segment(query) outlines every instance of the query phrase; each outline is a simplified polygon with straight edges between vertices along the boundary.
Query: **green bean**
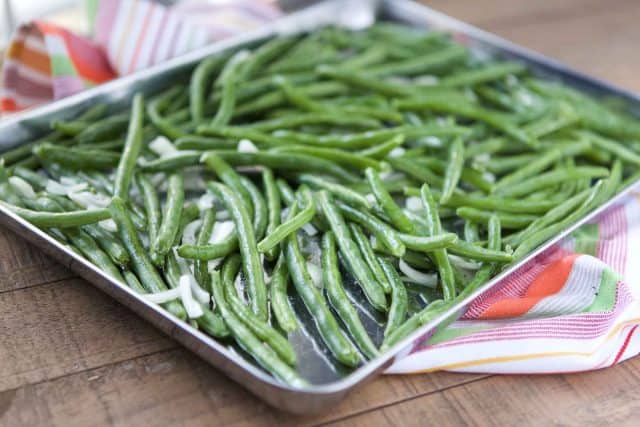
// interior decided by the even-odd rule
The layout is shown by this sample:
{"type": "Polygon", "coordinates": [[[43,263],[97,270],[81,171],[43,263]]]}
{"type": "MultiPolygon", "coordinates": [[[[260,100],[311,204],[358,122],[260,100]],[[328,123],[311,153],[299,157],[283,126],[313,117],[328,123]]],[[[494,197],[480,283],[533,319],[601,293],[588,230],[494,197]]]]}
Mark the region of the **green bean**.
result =
{"type": "Polygon", "coordinates": [[[399,238],[395,230],[385,223],[374,216],[337,200],[336,204],[342,214],[348,220],[359,224],[381,242],[384,247],[388,249],[393,256],[403,257],[406,247],[399,238]]]}
{"type": "Polygon", "coordinates": [[[267,320],[267,309],[266,286],[264,280],[264,274],[258,251],[253,228],[249,215],[245,206],[237,195],[227,186],[217,183],[209,183],[208,188],[219,198],[230,213],[235,225],[238,244],[243,261],[243,269],[248,287],[248,291],[251,301],[252,310],[261,320],[267,320]]]}
{"type": "Polygon", "coordinates": [[[387,141],[359,151],[357,153],[358,155],[367,157],[378,160],[385,159],[394,149],[402,146],[405,140],[404,135],[398,135],[393,137],[387,141]]]}
{"type": "MultiPolygon", "coordinates": [[[[270,169],[266,168],[262,172],[262,178],[267,205],[268,218],[266,230],[266,236],[272,235],[281,223],[281,199],[279,191],[277,187],[273,173],[270,169]]],[[[278,258],[279,250],[279,246],[274,246],[274,247],[264,252],[267,259],[273,261],[278,258]]],[[[261,250],[260,243],[258,245],[258,249],[261,250]]]]}
{"type": "Polygon", "coordinates": [[[258,130],[264,132],[272,131],[280,129],[293,128],[299,127],[305,125],[321,124],[325,125],[357,127],[366,129],[379,127],[380,123],[374,119],[352,115],[345,116],[338,114],[319,112],[302,113],[279,118],[271,119],[255,122],[250,125],[250,129],[258,130]]]}
{"type": "Polygon", "coordinates": [[[592,207],[592,201],[596,198],[602,187],[603,181],[599,181],[592,188],[588,190],[588,194],[580,206],[558,222],[547,226],[529,234],[516,249],[513,254],[513,259],[518,260],[552,237],[560,233],[576,221],[584,216],[592,207]]]}
{"type": "Polygon", "coordinates": [[[244,176],[240,176],[240,181],[250,196],[253,210],[253,223],[256,239],[258,240],[263,238],[267,226],[268,218],[267,204],[262,193],[251,180],[244,176]]]}
{"type": "Polygon", "coordinates": [[[389,97],[403,97],[412,95],[412,90],[408,87],[404,85],[383,81],[371,76],[367,73],[350,70],[345,70],[325,65],[321,65],[316,70],[320,76],[327,77],[344,83],[373,91],[389,97]]]}
{"type": "MultiPolygon", "coordinates": [[[[443,298],[447,301],[455,298],[455,281],[453,275],[453,271],[448,258],[446,249],[436,249],[433,253],[440,277],[443,293],[443,298]]],[[[426,230],[429,236],[427,237],[432,237],[440,235],[442,231],[439,215],[435,202],[429,188],[428,184],[425,183],[421,188],[421,198],[423,206],[426,212],[426,230]]]]}
{"type": "MultiPolygon", "coordinates": [[[[205,211],[202,218],[202,223],[197,237],[196,244],[200,246],[207,244],[212,234],[213,228],[216,218],[216,211],[212,208],[205,211]]],[[[194,265],[194,275],[198,283],[206,290],[210,290],[211,285],[207,261],[195,260],[194,265]]]]}
{"type": "Polygon", "coordinates": [[[577,154],[589,146],[588,141],[580,141],[575,143],[556,148],[541,155],[527,165],[510,174],[503,177],[498,181],[494,187],[494,191],[507,187],[513,184],[524,180],[539,173],[560,159],[577,154]]]}
{"type": "Polygon", "coordinates": [[[440,204],[445,204],[451,197],[459,182],[464,166],[464,145],[462,139],[458,138],[451,144],[449,155],[449,163],[446,170],[442,192],[440,199],[440,204]]]}
{"type": "Polygon", "coordinates": [[[442,187],[444,183],[443,179],[427,168],[414,161],[409,160],[403,157],[399,158],[388,158],[387,160],[393,168],[404,173],[410,177],[422,182],[426,182],[436,187],[442,187]]]}
{"type": "Polygon", "coordinates": [[[450,87],[469,86],[490,82],[511,75],[520,74],[526,71],[525,66],[519,63],[509,62],[499,62],[476,69],[462,71],[442,79],[439,84],[450,87]]]}
{"type": "Polygon", "coordinates": [[[596,146],[620,158],[625,161],[637,166],[640,165],[640,155],[616,141],[605,138],[592,132],[583,131],[578,133],[578,135],[582,136],[593,143],[596,146]]]}
{"type": "MultiPolygon", "coordinates": [[[[497,266],[495,263],[486,263],[477,271],[473,278],[464,288],[457,297],[457,301],[461,301],[489,280],[496,270],[497,266]]],[[[501,230],[499,218],[495,215],[490,218],[488,225],[488,249],[498,251],[501,247],[501,230]]]]}
{"type": "MultiPolygon", "coordinates": [[[[306,261],[301,254],[296,234],[294,233],[288,236],[284,249],[287,264],[290,276],[295,287],[305,306],[315,321],[316,326],[323,340],[335,358],[340,362],[348,366],[357,366],[360,361],[358,352],[351,342],[344,336],[320,291],[316,287],[311,278],[306,266],[306,261]]],[[[296,210],[292,207],[289,214],[289,218],[296,214],[296,210]]]]}
{"type": "Polygon", "coordinates": [[[48,143],[42,143],[34,148],[33,153],[42,161],[58,163],[66,168],[75,170],[90,169],[106,170],[115,167],[118,163],[120,158],[119,154],[107,151],[90,149],[70,148],[55,145],[48,143]]]}
{"type": "Polygon", "coordinates": [[[287,334],[298,329],[299,325],[294,312],[290,305],[287,293],[287,288],[289,280],[289,276],[285,258],[282,253],[278,259],[272,273],[270,288],[270,297],[271,307],[279,325],[287,334]]]}
{"type": "MultiPolygon", "coordinates": [[[[275,170],[290,171],[303,171],[307,173],[316,173],[328,175],[350,183],[357,181],[357,177],[340,167],[327,160],[300,154],[292,154],[263,152],[245,153],[234,151],[221,150],[214,152],[223,160],[234,166],[261,166],[268,167],[275,170]]],[[[213,152],[206,152],[203,157],[205,160],[213,152]]]]}
{"type": "Polygon", "coordinates": [[[479,261],[496,262],[506,263],[511,262],[514,258],[512,255],[505,252],[487,249],[481,247],[461,240],[459,240],[451,244],[451,245],[447,250],[451,253],[479,261]]]}
{"type": "Polygon", "coordinates": [[[129,187],[132,177],[134,168],[142,146],[142,129],[144,118],[144,97],[140,94],[134,95],[131,111],[131,118],[129,124],[125,145],[118,165],[114,182],[114,194],[124,200],[128,199],[129,187]]]}
{"type": "Polygon", "coordinates": [[[328,232],[323,234],[322,243],[322,261],[323,281],[329,302],[345,325],[350,335],[365,357],[369,359],[375,358],[378,354],[378,350],[367,333],[359,317],[357,312],[349,300],[347,295],[343,288],[341,276],[339,270],[337,252],[335,238],[333,232],[328,232]]]}
{"type": "Polygon", "coordinates": [[[142,195],[147,221],[147,232],[150,242],[155,242],[161,222],[161,215],[160,204],[157,193],[155,188],[149,180],[147,176],[143,174],[139,174],[137,177],[137,182],[140,194],[142,195]]]}
{"type": "Polygon", "coordinates": [[[433,320],[447,309],[450,304],[442,300],[435,300],[429,304],[419,312],[415,314],[403,323],[397,327],[387,336],[386,335],[380,350],[384,352],[395,345],[415,331],[433,320]]]}
{"type": "Polygon", "coordinates": [[[520,229],[526,227],[538,218],[538,216],[518,213],[494,212],[477,209],[469,207],[461,207],[455,210],[457,215],[467,220],[479,223],[486,224],[491,216],[495,214],[499,217],[501,222],[505,228],[514,229],[520,229]]]}
{"type": "Polygon", "coordinates": [[[291,368],[283,361],[282,361],[272,349],[264,346],[262,342],[244,324],[230,308],[224,297],[224,291],[221,282],[219,273],[215,271],[211,273],[212,291],[217,304],[217,308],[220,312],[232,335],[238,344],[246,351],[264,368],[278,378],[291,386],[300,387],[306,386],[307,382],[303,379],[291,368]]]}
{"type": "Polygon", "coordinates": [[[271,149],[270,152],[277,153],[296,153],[325,159],[350,169],[361,170],[368,168],[373,168],[379,171],[382,167],[380,162],[370,158],[334,148],[313,147],[297,145],[289,145],[271,149]]]}
{"type": "Polygon", "coordinates": [[[360,53],[342,61],[340,65],[342,69],[361,69],[372,65],[381,63],[387,56],[387,50],[385,47],[378,45],[372,45],[360,53]]]}
{"type": "Polygon", "coordinates": [[[486,163],[481,163],[482,167],[493,173],[500,174],[506,173],[527,165],[539,157],[539,153],[514,155],[500,157],[494,156],[489,159],[486,163]]]}
{"type": "MultiPolygon", "coordinates": [[[[453,194],[445,206],[458,207],[468,207],[485,210],[525,214],[534,214],[545,213],[557,205],[556,201],[536,200],[526,200],[510,198],[504,198],[496,196],[476,196],[469,194],[453,194]]],[[[405,187],[404,192],[406,196],[411,196],[420,197],[420,189],[416,188],[405,187]]]]}
{"type": "MultiPolygon", "coordinates": [[[[148,292],[155,293],[167,290],[167,287],[150,260],[140,241],[134,226],[126,210],[125,204],[123,200],[116,196],[112,200],[108,210],[116,223],[121,240],[129,253],[132,268],[148,292]]],[[[162,305],[171,313],[182,320],[187,317],[183,307],[178,301],[172,301],[162,305]]]]}
{"type": "Polygon", "coordinates": [[[126,250],[122,245],[120,241],[115,238],[112,234],[96,224],[82,226],[83,231],[94,239],[98,245],[111,259],[115,264],[123,268],[129,265],[130,258],[126,250]]]}
{"type": "Polygon", "coordinates": [[[232,119],[234,110],[236,103],[236,91],[238,83],[244,79],[242,75],[242,69],[246,63],[246,57],[239,58],[245,51],[240,51],[229,60],[224,67],[222,72],[216,81],[216,85],[220,85],[222,89],[221,101],[217,112],[211,122],[211,127],[224,126],[232,119]]]}
{"type": "MultiPolygon", "coordinates": [[[[170,139],[176,139],[186,134],[183,130],[176,126],[166,117],[162,116],[162,114],[176,96],[184,91],[184,89],[180,84],[169,89],[150,101],[147,105],[146,111],[149,118],[155,127],[164,135],[170,139]]],[[[189,117],[189,110],[185,110],[185,116],[189,117]]]]}
{"type": "Polygon", "coordinates": [[[435,94],[430,94],[432,95],[419,98],[400,100],[396,102],[396,108],[403,110],[431,110],[439,112],[459,115],[466,118],[483,122],[499,131],[503,132],[517,141],[529,145],[536,146],[538,142],[516,126],[508,115],[481,107],[461,97],[440,96],[435,94]]]}
{"type": "Polygon", "coordinates": [[[209,85],[213,75],[221,69],[224,62],[227,58],[224,56],[212,56],[202,61],[195,69],[191,77],[189,91],[189,95],[191,119],[196,122],[200,122],[204,119],[204,115],[206,94],[206,87],[209,85]]]}
{"type": "Polygon", "coordinates": [[[244,73],[245,73],[247,79],[254,77],[265,66],[284,53],[295,43],[296,39],[292,37],[279,37],[266,42],[255,50],[246,62],[244,73]]]}
{"type": "MultiPolygon", "coordinates": [[[[484,192],[488,192],[492,189],[493,183],[487,180],[487,178],[480,172],[472,168],[463,166],[460,177],[460,180],[484,192]]],[[[447,162],[433,157],[426,157],[417,159],[416,162],[423,164],[432,171],[440,175],[446,175],[449,166],[447,162]]]]}
{"type": "Polygon", "coordinates": [[[470,243],[476,243],[479,239],[479,234],[478,225],[476,222],[465,220],[463,233],[464,235],[464,240],[470,243]]]}
{"type": "Polygon", "coordinates": [[[173,242],[173,246],[177,246],[181,243],[183,236],[184,230],[188,224],[198,219],[200,215],[199,207],[194,203],[188,202],[183,205],[180,216],[179,223],[175,237],[173,242]]]}
{"type": "Polygon", "coordinates": [[[366,73],[380,78],[393,75],[413,75],[424,74],[442,70],[466,58],[468,53],[465,47],[459,45],[455,45],[429,54],[416,56],[403,61],[395,62],[391,62],[368,68],[366,73]]]}
{"type": "Polygon", "coordinates": [[[403,323],[406,317],[408,304],[408,298],[406,289],[395,268],[387,260],[382,257],[378,257],[378,260],[386,278],[392,288],[391,297],[391,303],[386,326],[384,332],[384,336],[387,337],[403,323]]]}
{"type": "Polygon", "coordinates": [[[151,244],[151,253],[154,254],[156,266],[170,250],[177,235],[184,202],[184,181],[182,173],[177,172],[169,176],[167,194],[161,222],[155,239],[151,244]]]}
{"type": "Polygon", "coordinates": [[[585,167],[587,166],[564,169],[557,169],[537,176],[529,180],[511,185],[498,191],[501,196],[512,197],[524,196],[535,192],[538,190],[547,188],[570,181],[579,180],[585,178],[593,178],[606,177],[609,173],[608,169],[600,167],[585,167]]]}
{"type": "Polygon", "coordinates": [[[385,213],[389,216],[391,222],[395,227],[404,232],[411,233],[414,231],[414,226],[412,222],[403,211],[396,203],[384,186],[379,176],[375,170],[369,168],[365,170],[365,177],[366,177],[372,192],[385,213]]]}
{"type": "Polygon", "coordinates": [[[73,137],[77,135],[83,131],[89,124],[85,121],[81,121],[77,120],[73,121],[65,121],[55,120],[51,122],[51,128],[56,131],[66,136],[73,137]]]}
{"type": "Polygon", "coordinates": [[[111,218],[109,211],[105,209],[71,211],[59,213],[51,212],[39,212],[23,208],[1,201],[0,204],[34,225],[41,228],[48,228],[55,227],[60,228],[75,227],[94,223],[111,218]]]}
{"type": "Polygon", "coordinates": [[[66,228],[65,233],[70,241],[85,257],[110,276],[115,279],[124,282],[124,279],[121,274],[120,271],[114,264],[110,257],[99,247],[97,243],[90,235],[79,229],[75,228],[66,228]]]}
{"type": "Polygon", "coordinates": [[[88,126],[83,131],[76,135],[75,139],[81,144],[94,143],[98,141],[110,140],[121,135],[126,129],[126,127],[129,122],[129,112],[125,112],[107,117],[107,118],[96,122],[88,126]]]}
{"type": "Polygon", "coordinates": [[[222,149],[235,149],[237,146],[237,142],[214,138],[212,138],[194,135],[184,135],[174,141],[174,144],[178,150],[189,150],[204,151],[222,149]]]}
{"type": "Polygon", "coordinates": [[[21,178],[28,182],[34,189],[38,190],[42,190],[46,188],[47,182],[47,178],[40,174],[29,169],[19,166],[13,167],[13,175],[21,178]]]}
{"type": "Polygon", "coordinates": [[[207,261],[225,257],[238,249],[238,240],[235,232],[221,242],[212,244],[196,245],[189,245],[185,244],[180,246],[178,249],[178,254],[184,258],[203,261],[207,261]]]}
{"type": "Polygon", "coordinates": [[[145,162],[141,165],[140,169],[145,172],[170,172],[199,164],[202,153],[201,151],[185,150],[183,151],[178,151],[170,155],[161,157],[150,161],[145,162]]]}
{"type": "MultiPolygon", "coordinates": [[[[294,216],[283,222],[274,229],[272,233],[266,236],[263,240],[259,242],[257,248],[261,253],[265,253],[278,245],[282,241],[287,238],[290,234],[294,233],[310,221],[314,216],[316,212],[316,206],[311,193],[308,189],[302,192],[302,195],[305,201],[304,208],[294,216]]],[[[291,208],[295,205],[297,211],[297,202],[294,201],[291,208]]]]}
{"type": "Polygon", "coordinates": [[[312,187],[319,190],[326,190],[336,198],[353,205],[361,207],[367,210],[371,210],[372,206],[370,201],[359,193],[343,185],[327,181],[327,180],[314,175],[306,174],[302,174],[297,177],[299,181],[312,187]]]}
{"type": "Polygon", "coordinates": [[[287,182],[282,179],[276,179],[276,185],[278,188],[279,193],[281,198],[285,203],[288,206],[292,205],[295,201],[296,197],[294,192],[287,182]]]}
{"type": "Polygon", "coordinates": [[[391,291],[391,286],[387,281],[379,264],[368,237],[364,233],[360,226],[356,224],[350,223],[349,228],[350,231],[363,259],[373,274],[378,280],[384,291],[388,295],[391,291]]]}
{"type": "Polygon", "coordinates": [[[374,308],[381,311],[386,311],[387,307],[387,302],[385,297],[383,288],[380,283],[376,280],[371,271],[362,258],[357,247],[340,211],[331,199],[327,192],[321,191],[318,196],[318,200],[322,211],[336,237],[340,250],[351,272],[357,280],[364,292],[367,298],[374,308]]]}
{"type": "Polygon", "coordinates": [[[200,162],[203,163],[216,174],[220,181],[236,192],[237,192],[244,204],[250,216],[254,215],[253,208],[253,203],[252,196],[234,169],[222,158],[215,152],[207,152],[200,157],[200,162]]]}
{"type": "MultiPolygon", "coordinates": [[[[238,106],[234,112],[234,117],[243,116],[253,114],[257,114],[269,109],[277,107],[285,103],[286,99],[282,92],[278,91],[265,94],[251,101],[238,106]]],[[[349,92],[348,86],[338,82],[313,82],[303,87],[298,88],[302,91],[307,95],[313,97],[336,96],[349,92]]]]}
{"type": "Polygon", "coordinates": [[[398,234],[398,236],[405,246],[411,250],[430,253],[436,250],[449,248],[455,244],[458,240],[457,234],[452,233],[442,233],[437,235],[428,237],[405,234],[398,234]]]}
{"type": "Polygon", "coordinates": [[[254,334],[273,349],[283,361],[292,366],[296,364],[297,357],[290,343],[271,327],[266,323],[258,318],[244,303],[238,294],[235,288],[234,280],[227,280],[223,284],[225,295],[230,308],[254,334]]]}
{"type": "Polygon", "coordinates": [[[125,283],[137,293],[140,294],[146,294],[147,292],[137,277],[132,271],[128,270],[124,270],[122,274],[124,278],[125,283]]]}

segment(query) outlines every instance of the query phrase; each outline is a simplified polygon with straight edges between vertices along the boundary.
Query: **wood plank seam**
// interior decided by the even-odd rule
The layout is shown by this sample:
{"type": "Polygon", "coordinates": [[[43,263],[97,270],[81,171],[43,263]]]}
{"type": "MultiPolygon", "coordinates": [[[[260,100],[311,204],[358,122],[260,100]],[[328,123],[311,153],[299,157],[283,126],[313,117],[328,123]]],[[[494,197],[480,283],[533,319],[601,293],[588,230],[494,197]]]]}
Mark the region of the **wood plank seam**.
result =
{"type": "Polygon", "coordinates": [[[340,422],[366,414],[374,411],[381,410],[385,408],[408,402],[431,395],[445,392],[459,387],[463,387],[473,383],[490,379],[497,375],[488,374],[483,376],[458,383],[435,390],[418,394],[402,399],[377,406],[373,406],[362,411],[357,411],[339,418],[326,421],[316,424],[312,424],[313,427],[326,426],[340,422]]]}

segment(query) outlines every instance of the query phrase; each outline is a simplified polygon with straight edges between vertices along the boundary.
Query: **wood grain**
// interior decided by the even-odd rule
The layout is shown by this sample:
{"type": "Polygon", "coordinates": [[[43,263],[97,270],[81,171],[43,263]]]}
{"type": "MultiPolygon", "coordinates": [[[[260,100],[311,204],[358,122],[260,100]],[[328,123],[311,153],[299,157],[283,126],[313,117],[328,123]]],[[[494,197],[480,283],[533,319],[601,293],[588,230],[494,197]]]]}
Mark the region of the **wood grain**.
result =
{"type": "MultiPolygon", "coordinates": [[[[0,425],[15,426],[54,425],[313,425],[329,423],[363,425],[511,425],[516,424],[602,425],[611,423],[632,425],[640,407],[635,391],[640,383],[640,358],[603,371],[573,375],[497,377],[443,373],[425,375],[382,377],[355,391],[337,407],[317,417],[294,417],[271,409],[211,367],[157,332],[149,325],[8,231],[0,229],[0,308],[1,316],[0,349],[0,425]]],[[[640,2],[629,0],[566,0],[562,1],[488,0],[482,2],[434,0],[426,2],[436,8],[627,88],[640,90],[640,57],[636,54],[640,33],[636,20],[640,14],[640,2]]]]}

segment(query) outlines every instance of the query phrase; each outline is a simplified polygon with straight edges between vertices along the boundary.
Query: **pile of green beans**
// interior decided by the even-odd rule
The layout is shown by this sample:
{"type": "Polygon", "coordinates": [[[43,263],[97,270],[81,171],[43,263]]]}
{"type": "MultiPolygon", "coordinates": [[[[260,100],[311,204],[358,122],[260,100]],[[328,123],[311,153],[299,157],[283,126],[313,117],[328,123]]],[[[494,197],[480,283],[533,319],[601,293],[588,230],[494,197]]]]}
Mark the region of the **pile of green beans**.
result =
{"type": "Polygon", "coordinates": [[[104,105],[97,105],[72,121],[55,121],[50,134],[0,155],[0,204],[38,227],[147,299],[180,292],[181,298],[157,299],[169,313],[229,345],[235,345],[279,380],[301,388],[307,383],[296,368],[300,359],[290,334],[315,327],[316,346],[340,365],[352,369],[392,347],[486,283],[501,270],[519,260],[605,202],[638,177],[640,124],[625,112],[564,85],[536,78],[522,63],[498,60],[478,60],[466,47],[453,42],[447,35],[381,23],[358,33],[330,27],[307,35],[277,37],[249,51],[227,52],[204,59],[187,78],[156,94],[135,94],[129,110],[112,112],[104,105]],[[364,317],[377,318],[379,333],[372,333],[364,317]]]}

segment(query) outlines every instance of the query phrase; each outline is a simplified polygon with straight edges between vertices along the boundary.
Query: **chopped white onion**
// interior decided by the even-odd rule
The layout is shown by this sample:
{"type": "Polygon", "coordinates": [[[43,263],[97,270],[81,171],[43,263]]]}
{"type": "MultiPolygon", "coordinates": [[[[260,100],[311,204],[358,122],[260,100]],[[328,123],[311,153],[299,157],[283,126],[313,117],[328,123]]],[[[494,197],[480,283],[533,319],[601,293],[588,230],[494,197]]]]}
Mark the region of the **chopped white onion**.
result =
{"type": "Polygon", "coordinates": [[[365,196],[365,198],[369,203],[373,205],[376,204],[377,201],[375,197],[372,193],[367,193],[365,196]]]}
{"type": "Polygon", "coordinates": [[[423,210],[423,205],[421,200],[419,197],[411,196],[405,200],[405,206],[407,210],[414,212],[419,212],[423,210]]]}
{"type": "Polygon", "coordinates": [[[259,151],[258,147],[251,141],[248,139],[241,139],[238,143],[237,147],[237,151],[239,152],[246,153],[254,153],[259,151]]]}
{"type": "Polygon", "coordinates": [[[200,211],[203,211],[211,208],[214,206],[215,196],[211,193],[207,191],[198,199],[197,205],[200,211]]]}
{"type": "Polygon", "coordinates": [[[172,249],[179,268],[182,275],[187,275],[192,273],[191,268],[190,270],[189,264],[185,259],[179,256],[177,251],[177,247],[173,247],[172,249]]]}
{"type": "Polygon", "coordinates": [[[229,211],[225,209],[225,210],[216,211],[216,220],[221,221],[229,220],[230,216],[230,215],[229,211]]]}
{"type": "Polygon", "coordinates": [[[494,174],[490,172],[484,172],[482,176],[485,179],[489,182],[491,183],[495,183],[496,182],[496,178],[494,174]]]}
{"type": "Polygon", "coordinates": [[[35,191],[34,191],[32,186],[24,179],[17,176],[12,176],[8,178],[9,184],[22,196],[26,198],[32,199],[36,197],[35,191]]]}
{"type": "Polygon", "coordinates": [[[111,232],[116,232],[118,231],[116,223],[111,219],[108,219],[101,221],[97,224],[100,226],[104,229],[111,232]]]}
{"type": "Polygon", "coordinates": [[[47,183],[45,188],[46,192],[57,195],[66,195],[69,189],[69,187],[62,184],[56,181],[49,179],[47,183]]]}
{"type": "Polygon", "coordinates": [[[235,229],[235,224],[231,221],[223,221],[215,223],[213,228],[211,237],[208,242],[211,244],[219,243],[223,241],[232,234],[235,229]]]}
{"type": "Polygon", "coordinates": [[[459,268],[469,270],[475,270],[479,269],[482,265],[481,263],[463,258],[452,254],[448,254],[448,257],[451,263],[452,264],[459,268]]]}
{"type": "Polygon", "coordinates": [[[318,232],[318,230],[310,223],[306,223],[301,227],[307,235],[311,236],[315,236],[318,232]]]}
{"type": "Polygon", "coordinates": [[[399,268],[402,273],[406,275],[409,280],[414,283],[433,288],[437,286],[437,274],[432,274],[424,273],[413,268],[407,264],[404,260],[400,259],[399,264],[399,268]]]}
{"type": "Polygon", "coordinates": [[[185,244],[192,245],[196,244],[197,240],[197,236],[196,235],[202,224],[202,220],[196,219],[185,226],[183,233],[182,239],[182,243],[185,244]]]}
{"type": "Polygon", "coordinates": [[[69,198],[81,206],[87,209],[106,208],[111,203],[111,198],[101,194],[97,194],[86,191],[82,191],[78,192],[68,192],[67,195],[69,198]]]}
{"type": "Polygon", "coordinates": [[[396,147],[389,152],[389,157],[395,158],[403,156],[406,152],[406,150],[402,147],[396,147]]]}
{"type": "Polygon", "coordinates": [[[165,157],[175,153],[177,150],[175,146],[169,141],[169,139],[164,136],[158,136],[148,144],[149,149],[161,157],[165,157]]]}
{"type": "Polygon", "coordinates": [[[189,275],[190,284],[193,295],[197,301],[203,304],[208,304],[209,300],[210,300],[211,296],[210,294],[200,287],[193,275],[189,275]]]}
{"type": "Polygon", "coordinates": [[[216,269],[221,263],[224,259],[222,256],[221,258],[217,258],[212,260],[209,260],[207,263],[207,268],[209,272],[210,272],[216,269]]]}
{"type": "Polygon", "coordinates": [[[482,163],[486,163],[490,161],[491,157],[488,153],[481,153],[474,157],[474,161],[476,161],[482,163]]]}
{"type": "Polygon", "coordinates": [[[201,306],[193,297],[191,291],[191,287],[189,275],[181,275],[178,288],[180,292],[180,298],[189,318],[191,319],[201,317],[204,313],[201,306]]]}
{"type": "Polygon", "coordinates": [[[317,265],[315,264],[310,262],[306,262],[307,270],[309,273],[313,282],[316,287],[321,288],[323,287],[322,273],[322,269],[317,265]]]}
{"type": "Polygon", "coordinates": [[[439,80],[437,76],[431,75],[423,75],[413,79],[416,84],[428,86],[436,85],[437,84],[439,80]]]}
{"type": "Polygon", "coordinates": [[[145,294],[141,294],[145,299],[153,303],[157,304],[161,304],[180,298],[180,288],[174,288],[164,291],[155,293],[145,294]]]}

